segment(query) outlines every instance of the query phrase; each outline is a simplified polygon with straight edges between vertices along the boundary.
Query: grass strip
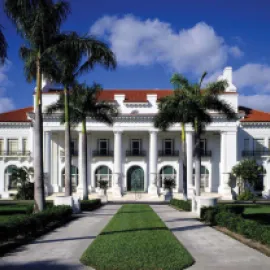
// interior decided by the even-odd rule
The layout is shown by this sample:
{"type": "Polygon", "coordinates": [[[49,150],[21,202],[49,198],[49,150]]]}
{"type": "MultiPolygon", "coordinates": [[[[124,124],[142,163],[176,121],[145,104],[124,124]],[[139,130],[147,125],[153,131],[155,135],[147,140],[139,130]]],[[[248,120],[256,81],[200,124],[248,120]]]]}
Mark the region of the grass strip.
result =
{"type": "Polygon", "coordinates": [[[128,270],[132,269],[149,270],[179,270],[184,269],[193,264],[194,260],[189,253],[174,236],[149,205],[123,205],[102,232],[85,251],[81,258],[81,262],[98,270],[104,270],[108,269],[113,270],[128,270]]]}

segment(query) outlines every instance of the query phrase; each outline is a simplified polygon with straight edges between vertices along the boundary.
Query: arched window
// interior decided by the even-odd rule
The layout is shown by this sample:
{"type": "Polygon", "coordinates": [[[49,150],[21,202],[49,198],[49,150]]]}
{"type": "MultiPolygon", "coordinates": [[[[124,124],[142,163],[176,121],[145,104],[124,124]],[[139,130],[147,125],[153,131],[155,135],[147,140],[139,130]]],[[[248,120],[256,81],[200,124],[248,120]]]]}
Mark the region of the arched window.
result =
{"type": "Polygon", "coordinates": [[[99,181],[102,180],[108,181],[108,187],[111,187],[112,185],[112,172],[109,167],[105,166],[101,166],[97,168],[95,172],[95,179],[96,187],[99,187],[99,181]]]}
{"type": "MultiPolygon", "coordinates": [[[[73,192],[77,192],[76,191],[78,184],[79,172],[77,167],[75,166],[71,166],[71,174],[72,188],[73,192]]],[[[65,168],[63,168],[62,173],[62,187],[65,187],[65,168]]]]}
{"type": "Polygon", "coordinates": [[[14,169],[17,169],[17,166],[13,165],[9,165],[5,170],[5,177],[4,175],[5,179],[5,190],[17,189],[15,188],[17,188],[17,184],[13,181],[11,181],[11,176],[14,169]]]}
{"type": "Polygon", "coordinates": [[[161,168],[160,173],[160,185],[162,188],[163,184],[164,179],[168,178],[172,178],[172,179],[176,180],[176,170],[171,166],[165,166],[161,168]]]}
{"type": "MultiPolygon", "coordinates": [[[[209,171],[205,166],[201,165],[201,182],[200,184],[201,188],[209,187],[209,171]]],[[[195,185],[195,168],[193,168],[193,185],[195,185]]]]}

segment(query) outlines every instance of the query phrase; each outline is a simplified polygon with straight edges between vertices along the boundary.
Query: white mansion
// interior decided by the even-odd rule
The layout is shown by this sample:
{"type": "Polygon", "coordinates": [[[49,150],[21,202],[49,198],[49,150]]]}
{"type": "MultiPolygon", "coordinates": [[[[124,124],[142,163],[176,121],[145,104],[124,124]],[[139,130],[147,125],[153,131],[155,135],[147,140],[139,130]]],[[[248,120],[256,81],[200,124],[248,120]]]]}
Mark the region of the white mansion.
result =
{"type": "MultiPolygon", "coordinates": [[[[87,123],[88,137],[88,184],[89,192],[94,193],[98,191],[98,180],[104,179],[109,181],[109,193],[114,197],[124,196],[129,192],[144,192],[150,197],[157,196],[162,193],[162,179],[169,177],[175,178],[176,184],[175,193],[182,193],[182,174],[183,168],[181,160],[181,128],[179,124],[172,127],[166,132],[159,131],[153,127],[152,119],[158,110],[157,105],[161,97],[172,94],[172,90],[104,90],[99,98],[117,104],[121,112],[114,124],[110,126],[88,119],[87,123]]],[[[202,176],[201,189],[206,193],[217,193],[224,198],[231,197],[237,190],[235,182],[230,176],[231,168],[241,159],[249,157],[254,158],[265,167],[267,173],[264,175],[260,189],[265,197],[270,196],[270,113],[263,112],[238,106],[238,95],[236,87],[232,84],[232,68],[227,67],[219,78],[227,79],[229,85],[225,93],[219,97],[230,103],[238,115],[238,121],[228,121],[222,115],[212,111],[213,123],[207,127],[201,142],[202,160],[202,176]]],[[[33,166],[33,127],[34,107],[28,107],[0,114],[0,198],[9,198],[15,191],[10,181],[10,174],[14,166],[33,166]]],[[[50,116],[44,114],[44,169],[46,177],[46,194],[64,192],[64,126],[60,124],[59,114],[54,114],[50,116]]],[[[81,169],[82,141],[81,126],[72,129],[72,177],[74,192],[82,193],[82,184],[80,175],[81,169]]],[[[192,127],[187,125],[187,178],[189,191],[194,187],[193,150],[193,132],[192,127]]],[[[59,95],[59,90],[54,89],[45,79],[43,85],[43,108],[57,100],[59,95]]]]}

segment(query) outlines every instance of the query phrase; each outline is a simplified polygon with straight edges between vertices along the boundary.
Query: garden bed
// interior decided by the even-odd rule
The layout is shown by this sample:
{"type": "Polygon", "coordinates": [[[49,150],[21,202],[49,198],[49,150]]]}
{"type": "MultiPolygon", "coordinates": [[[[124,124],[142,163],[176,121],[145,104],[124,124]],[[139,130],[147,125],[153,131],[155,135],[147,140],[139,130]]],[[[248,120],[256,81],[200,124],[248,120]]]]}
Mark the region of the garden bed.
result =
{"type": "Polygon", "coordinates": [[[98,270],[101,269],[133,270],[140,269],[155,270],[164,269],[177,270],[184,269],[193,264],[193,258],[174,236],[149,205],[124,205],[116,214],[98,237],[93,242],[84,253],[81,258],[81,262],[98,270]]]}

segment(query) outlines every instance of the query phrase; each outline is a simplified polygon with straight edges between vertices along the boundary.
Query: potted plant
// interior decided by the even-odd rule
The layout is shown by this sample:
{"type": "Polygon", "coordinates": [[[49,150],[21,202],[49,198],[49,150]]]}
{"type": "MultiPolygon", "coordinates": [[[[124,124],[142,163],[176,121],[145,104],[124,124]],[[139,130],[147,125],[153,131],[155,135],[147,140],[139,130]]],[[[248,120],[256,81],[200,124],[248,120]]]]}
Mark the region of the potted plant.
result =
{"type": "Polygon", "coordinates": [[[108,185],[108,181],[104,180],[100,180],[99,183],[100,191],[99,189],[99,194],[102,196],[106,196],[107,194],[108,185]]]}
{"type": "Polygon", "coordinates": [[[172,195],[173,195],[172,189],[175,188],[176,184],[174,179],[172,178],[165,178],[163,182],[164,190],[164,196],[166,201],[170,201],[172,199],[172,195]]]}

